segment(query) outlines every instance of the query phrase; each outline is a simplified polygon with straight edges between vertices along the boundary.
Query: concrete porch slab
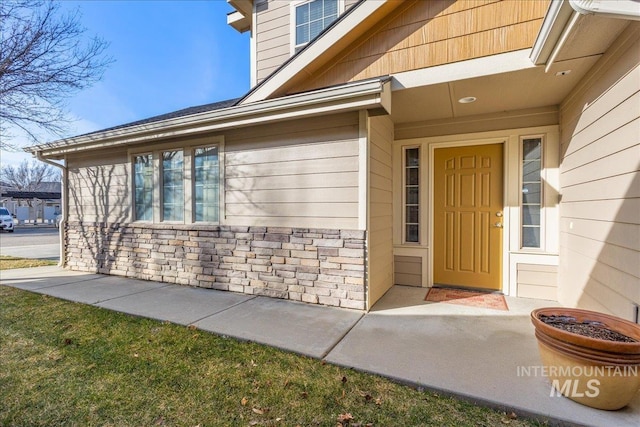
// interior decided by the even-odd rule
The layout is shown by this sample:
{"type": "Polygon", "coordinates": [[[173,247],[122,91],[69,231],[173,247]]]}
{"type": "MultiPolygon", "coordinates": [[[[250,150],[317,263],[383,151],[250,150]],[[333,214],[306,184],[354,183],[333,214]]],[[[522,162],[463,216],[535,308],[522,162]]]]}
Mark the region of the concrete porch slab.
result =
{"type": "Polygon", "coordinates": [[[130,314],[186,325],[191,324],[199,320],[244,302],[255,297],[215,290],[174,285],[172,286],[163,286],[158,288],[113,299],[96,304],[96,306],[130,314]]]}
{"type": "Polygon", "coordinates": [[[321,359],[358,321],[364,314],[360,312],[336,308],[324,307],[263,297],[256,298],[201,320],[194,325],[198,328],[219,334],[231,336],[240,339],[256,342],[321,359]]]}
{"type": "Polygon", "coordinates": [[[373,308],[325,358],[329,362],[387,376],[405,382],[461,396],[499,408],[510,408],[519,413],[551,418],[581,425],[608,426],[636,426],[640,417],[640,392],[629,407],[613,412],[597,410],[581,405],[563,397],[551,396],[551,385],[538,369],[537,373],[525,368],[541,366],[533,327],[529,319],[529,312],[536,307],[556,304],[546,301],[508,298],[509,312],[439,303],[423,303],[425,291],[394,287],[373,308]]]}

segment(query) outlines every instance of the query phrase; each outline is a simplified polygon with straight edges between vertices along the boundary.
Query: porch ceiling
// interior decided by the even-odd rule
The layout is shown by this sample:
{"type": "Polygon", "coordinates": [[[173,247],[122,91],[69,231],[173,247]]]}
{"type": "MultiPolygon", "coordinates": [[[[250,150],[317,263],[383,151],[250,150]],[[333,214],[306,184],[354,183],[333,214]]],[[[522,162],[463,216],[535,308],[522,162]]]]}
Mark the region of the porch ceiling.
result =
{"type": "Polygon", "coordinates": [[[449,119],[541,107],[559,104],[599,58],[600,54],[554,63],[546,74],[544,66],[509,72],[478,77],[394,91],[392,97],[392,117],[395,123],[402,123],[449,119]],[[478,98],[475,102],[463,104],[457,101],[465,96],[478,98]],[[563,75],[558,73],[571,69],[568,74],[563,75]]]}
{"type": "Polygon", "coordinates": [[[550,65],[532,66],[504,72],[490,72],[471,78],[458,78],[452,77],[451,81],[441,81],[434,84],[418,85],[407,89],[397,88],[393,91],[392,104],[392,117],[395,123],[404,123],[446,120],[469,116],[482,115],[557,105],[561,103],[627,26],[630,21],[596,16],[580,16],[574,28],[567,34],[567,38],[559,47],[554,61],[550,65]],[[474,97],[478,99],[474,103],[462,104],[457,101],[464,97],[474,97]]]}

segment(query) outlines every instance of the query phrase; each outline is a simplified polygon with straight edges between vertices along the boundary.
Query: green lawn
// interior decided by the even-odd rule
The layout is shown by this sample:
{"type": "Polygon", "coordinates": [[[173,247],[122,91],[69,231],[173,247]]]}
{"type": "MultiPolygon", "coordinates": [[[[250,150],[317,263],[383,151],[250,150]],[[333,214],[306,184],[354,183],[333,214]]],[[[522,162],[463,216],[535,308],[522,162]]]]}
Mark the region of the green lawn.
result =
{"type": "Polygon", "coordinates": [[[376,376],[360,373],[264,346],[214,335],[191,328],[139,318],[6,287],[0,285],[0,426],[82,426],[86,425],[117,426],[342,426],[411,426],[416,425],[455,426],[538,425],[532,422],[455,399],[400,385],[376,376]]]}

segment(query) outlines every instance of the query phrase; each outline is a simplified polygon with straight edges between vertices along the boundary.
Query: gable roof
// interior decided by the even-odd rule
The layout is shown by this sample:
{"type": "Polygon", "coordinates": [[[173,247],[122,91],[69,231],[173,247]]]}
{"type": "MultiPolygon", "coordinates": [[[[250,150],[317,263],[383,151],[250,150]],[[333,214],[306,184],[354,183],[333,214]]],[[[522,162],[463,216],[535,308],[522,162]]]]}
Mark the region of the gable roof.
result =
{"type": "Polygon", "coordinates": [[[206,112],[214,111],[230,107],[236,105],[241,98],[236,98],[227,100],[186,108],[136,121],[99,130],[84,134],[78,135],[78,137],[83,136],[87,136],[136,126],[158,122],[170,119],[178,118],[206,112]]]}
{"type": "Polygon", "coordinates": [[[197,107],[193,107],[106,129],[74,137],[25,148],[28,153],[41,153],[44,157],[60,159],[66,153],[113,146],[146,143],[169,138],[191,136],[234,128],[324,114],[328,112],[340,112],[353,111],[365,108],[383,108],[390,111],[390,83],[388,78],[382,77],[291,95],[284,98],[273,99],[242,105],[235,100],[224,101],[197,107]]]}
{"type": "Polygon", "coordinates": [[[311,74],[346,48],[356,39],[371,28],[400,5],[409,3],[403,0],[383,0],[369,1],[361,0],[324,30],[318,36],[261,82],[239,101],[240,105],[256,102],[285,95],[283,88],[294,85],[300,80],[311,74]]]}

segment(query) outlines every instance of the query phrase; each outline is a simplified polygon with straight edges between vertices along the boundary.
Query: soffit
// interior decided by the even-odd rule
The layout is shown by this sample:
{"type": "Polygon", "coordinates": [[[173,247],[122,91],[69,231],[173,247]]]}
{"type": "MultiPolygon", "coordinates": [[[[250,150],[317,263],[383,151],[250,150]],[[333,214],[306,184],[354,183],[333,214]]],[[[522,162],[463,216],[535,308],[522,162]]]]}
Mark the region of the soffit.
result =
{"type": "Polygon", "coordinates": [[[395,123],[402,123],[448,119],[557,105],[563,100],[600,57],[596,56],[560,62],[553,65],[546,74],[543,66],[514,71],[394,91],[392,97],[392,117],[395,123]],[[477,101],[467,104],[460,104],[458,99],[469,96],[477,97],[477,101]],[[572,71],[565,75],[555,75],[566,70],[572,71]]]}
{"type": "Polygon", "coordinates": [[[580,16],[576,24],[558,53],[555,61],[560,61],[571,59],[603,54],[630,22],[622,19],[608,18],[595,15],[590,16],[580,16]]]}
{"type": "Polygon", "coordinates": [[[627,20],[588,15],[581,15],[576,24],[560,46],[554,60],[550,65],[546,64],[540,66],[505,72],[394,91],[392,98],[392,118],[397,123],[404,123],[448,119],[557,105],[561,103],[570,92],[601,57],[629,24],[627,20]],[[477,101],[469,104],[458,104],[458,99],[469,96],[477,97],[477,101]],[[566,75],[557,74],[569,71],[566,75]]]}

